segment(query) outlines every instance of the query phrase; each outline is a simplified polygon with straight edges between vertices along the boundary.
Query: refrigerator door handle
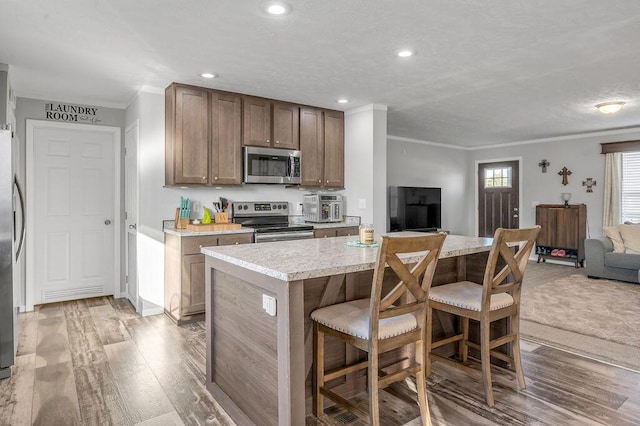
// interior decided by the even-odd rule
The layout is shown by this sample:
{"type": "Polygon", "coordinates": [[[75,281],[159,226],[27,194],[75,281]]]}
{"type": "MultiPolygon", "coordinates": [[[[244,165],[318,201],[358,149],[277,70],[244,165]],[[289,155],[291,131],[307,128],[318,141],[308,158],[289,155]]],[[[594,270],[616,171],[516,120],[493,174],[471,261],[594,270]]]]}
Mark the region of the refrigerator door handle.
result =
{"type": "Polygon", "coordinates": [[[16,260],[18,260],[24,241],[26,232],[25,215],[25,208],[23,194],[20,185],[18,181],[17,176],[14,175],[14,185],[16,186],[19,199],[20,203],[21,215],[21,221],[22,229],[20,233],[20,240],[16,252],[16,260]]]}

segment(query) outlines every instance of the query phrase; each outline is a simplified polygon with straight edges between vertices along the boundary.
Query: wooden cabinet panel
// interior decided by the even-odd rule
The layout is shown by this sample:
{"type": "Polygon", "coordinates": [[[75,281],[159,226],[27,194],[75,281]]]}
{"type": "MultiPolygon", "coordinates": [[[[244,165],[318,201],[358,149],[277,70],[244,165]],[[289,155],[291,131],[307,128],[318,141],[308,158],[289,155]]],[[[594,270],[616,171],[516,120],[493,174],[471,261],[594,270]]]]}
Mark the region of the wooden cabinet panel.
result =
{"type": "Polygon", "coordinates": [[[338,228],[336,231],[336,236],[350,236],[359,235],[359,227],[346,227],[344,228],[338,228]]]}
{"type": "Polygon", "coordinates": [[[221,246],[224,245],[233,245],[249,243],[253,242],[253,233],[248,233],[246,234],[232,234],[221,236],[219,236],[217,245],[221,246]]]}
{"type": "Polygon", "coordinates": [[[328,228],[314,229],[314,238],[323,238],[345,236],[359,235],[359,227],[356,226],[352,227],[328,228]]]}
{"type": "Polygon", "coordinates": [[[323,115],[322,110],[310,108],[300,108],[300,139],[301,161],[301,186],[321,186],[323,179],[324,153],[324,134],[323,115]]]}
{"type": "Polygon", "coordinates": [[[314,232],[314,238],[324,238],[333,237],[337,236],[337,232],[335,228],[326,228],[324,229],[315,229],[314,232]]]}
{"type": "Polygon", "coordinates": [[[344,187],[344,116],[342,112],[332,111],[324,111],[324,136],[325,140],[324,145],[324,187],[330,187],[340,188],[344,187]]]}
{"type": "Polygon", "coordinates": [[[209,153],[209,93],[207,89],[173,84],[166,89],[165,109],[167,118],[166,123],[166,143],[167,169],[165,178],[167,185],[178,184],[207,184],[209,180],[209,167],[208,163],[209,153]]]}
{"type": "Polygon", "coordinates": [[[211,157],[210,161],[211,167],[211,183],[219,185],[242,184],[242,141],[241,137],[242,123],[242,97],[235,94],[211,91],[211,157]]]}
{"type": "Polygon", "coordinates": [[[182,265],[183,281],[181,297],[182,301],[181,315],[192,315],[204,312],[205,302],[205,256],[202,254],[183,255],[182,265]]]}
{"type": "Polygon", "coordinates": [[[254,146],[271,147],[271,142],[270,138],[271,132],[271,101],[267,99],[248,96],[243,96],[243,145],[248,146],[254,146]]]}
{"type": "Polygon", "coordinates": [[[299,141],[299,107],[288,103],[274,102],[272,108],[273,118],[272,123],[273,127],[273,148],[283,148],[295,150],[299,150],[300,146],[299,141]]]}
{"type": "Polygon", "coordinates": [[[203,236],[181,237],[182,251],[182,255],[197,254],[201,254],[201,247],[214,246],[218,246],[218,236],[212,235],[208,236],[203,236]]]}
{"type": "Polygon", "coordinates": [[[585,256],[584,251],[584,241],[586,237],[586,205],[580,204],[567,207],[563,205],[536,205],[536,223],[542,227],[536,242],[536,254],[538,254],[538,262],[547,258],[552,258],[560,260],[574,261],[577,267],[583,264],[585,256]]]}
{"type": "Polygon", "coordinates": [[[302,173],[301,185],[309,187],[338,188],[344,188],[344,116],[342,112],[307,108],[301,108],[300,115],[300,149],[302,153],[302,159],[301,163],[302,173]]]}
{"type": "Polygon", "coordinates": [[[235,244],[250,243],[254,240],[252,233],[208,235],[183,237],[165,233],[165,275],[164,280],[165,312],[180,325],[190,321],[201,319],[205,309],[205,257],[200,251],[201,247],[235,244]]]}

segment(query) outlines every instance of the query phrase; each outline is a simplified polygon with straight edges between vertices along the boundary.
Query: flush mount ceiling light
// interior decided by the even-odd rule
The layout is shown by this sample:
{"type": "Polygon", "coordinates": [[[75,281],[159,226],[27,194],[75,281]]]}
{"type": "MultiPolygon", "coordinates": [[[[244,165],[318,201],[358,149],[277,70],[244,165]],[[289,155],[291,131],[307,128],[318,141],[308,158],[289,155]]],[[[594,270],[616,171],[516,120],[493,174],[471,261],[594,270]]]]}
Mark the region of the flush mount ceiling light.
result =
{"type": "Polygon", "coordinates": [[[399,57],[404,58],[410,57],[414,55],[414,53],[412,50],[404,49],[399,51],[398,50],[397,54],[399,57]]]}
{"type": "Polygon", "coordinates": [[[201,77],[209,79],[216,78],[217,76],[217,74],[213,73],[203,73],[202,72],[201,77]]]}
{"type": "Polygon", "coordinates": [[[344,104],[348,103],[348,100],[346,99],[338,99],[336,102],[340,104],[344,104]]]}
{"type": "Polygon", "coordinates": [[[285,16],[291,13],[292,7],[287,3],[283,1],[275,0],[269,0],[271,1],[266,1],[261,4],[261,7],[264,12],[272,16],[285,16]]]}
{"type": "Polygon", "coordinates": [[[616,101],[614,102],[609,102],[601,103],[594,106],[602,113],[605,114],[610,114],[618,112],[622,107],[625,103],[625,102],[620,101],[616,101]]]}

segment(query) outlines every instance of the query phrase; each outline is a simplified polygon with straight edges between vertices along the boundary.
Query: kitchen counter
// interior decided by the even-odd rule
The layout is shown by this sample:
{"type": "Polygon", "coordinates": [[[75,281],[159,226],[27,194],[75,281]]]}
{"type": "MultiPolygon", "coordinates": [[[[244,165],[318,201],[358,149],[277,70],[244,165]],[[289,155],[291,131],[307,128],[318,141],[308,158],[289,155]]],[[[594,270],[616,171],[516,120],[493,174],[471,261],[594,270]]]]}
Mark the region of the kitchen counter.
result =
{"type": "MultiPolygon", "coordinates": [[[[201,252],[206,255],[255,272],[284,281],[293,281],[372,269],[376,261],[377,249],[350,247],[345,246],[345,241],[358,241],[358,236],[324,239],[314,239],[269,243],[258,246],[246,245],[215,247],[203,247],[201,252]]],[[[449,235],[445,241],[440,258],[457,257],[489,250],[492,244],[492,238],[483,238],[449,235]]],[[[420,258],[419,253],[414,255],[401,257],[405,263],[415,263],[420,258]]],[[[388,235],[425,235],[417,232],[388,233],[388,235]]]]}
{"type": "Polygon", "coordinates": [[[183,229],[167,228],[163,229],[165,233],[182,237],[196,236],[219,235],[231,234],[248,233],[253,233],[255,229],[246,227],[242,227],[242,228],[230,230],[212,231],[196,231],[183,229]]]}
{"type": "MultiPolygon", "coordinates": [[[[218,247],[203,247],[200,251],[206,255],[205,285],[206,321],[206,387],[238,425],[303,425],[311,407],[312,327],[310,313],[319,307],[369,296],[377,248],[346,247],[344,242],[358,239],[353,236],[218,247]]],[[[492,239],[449,235],[446,240],[435,273],[433,285],[463,280],[481,283],[492,239]]],[[[338,360],[357,359],[359,353],[348,350],[342,345],[326,344],[325,349],[329,369],[338,360]]],[[[456,331],[453,318],[445,315],[434,320],[433,334],[438,338],[451,335],[456,331]]],[[[360,377],[352,377],[339,387],[353,394],[362,391],[367,383],[360,377]]],[[[414,263],[420,257],[417,253],[402,257],[403,262],[414,263]]],[[[453,344],[437,349],[444,355],[453,350],[453,344]]],[[[416,233],[395,233],[395,235],[425,235],[416,233]]]]}

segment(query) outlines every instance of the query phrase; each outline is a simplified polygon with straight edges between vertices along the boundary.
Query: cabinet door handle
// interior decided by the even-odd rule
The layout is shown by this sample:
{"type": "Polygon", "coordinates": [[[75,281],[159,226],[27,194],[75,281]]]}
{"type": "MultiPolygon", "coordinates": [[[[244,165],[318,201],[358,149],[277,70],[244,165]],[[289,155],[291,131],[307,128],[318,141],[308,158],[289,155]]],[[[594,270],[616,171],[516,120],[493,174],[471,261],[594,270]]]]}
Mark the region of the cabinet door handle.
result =
{"type": "Polygon", "coordinates": [[[329,180],[326,180],[326,183],[329,184],[329,180]]]}
{"type": "Polygon", "coordinates": [[[206,176],[204,176],[203,175],[202,180],[206,180],[206,176]]]}
{"type": "Polygon", "coordinates": [[[276,141],[276,144],[279,144],[279,141],[276,141]]]}
{"type": "Polygon", "coordinates": [[[199,248],[202,249],[203,245],[199,245],[199,248]]]}
{"type": "Polygon", "coordinates": [[[267,139],[266,142],[269,143],[270,143],[270,139],[267,139]]]}
{"type": "Polygon", "coordinates": [[[218,177],[214,177],[214,180],[218,180],[218,177]]]}
{"type": "Polygon", "coordinates": [[[238,245],[240,243],[237,241],[236,240],[235,245],[238,245]]]}
{"type": "Polygon", "coordinates": [[[318,183],[321,183],[323,181],[319,180],[318,179],[318,183]]]}

